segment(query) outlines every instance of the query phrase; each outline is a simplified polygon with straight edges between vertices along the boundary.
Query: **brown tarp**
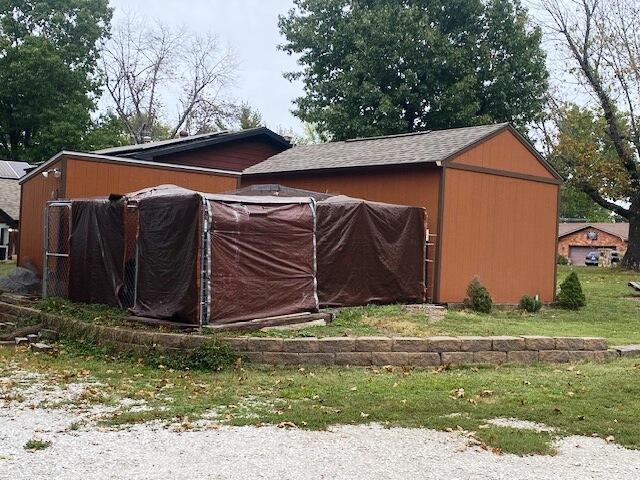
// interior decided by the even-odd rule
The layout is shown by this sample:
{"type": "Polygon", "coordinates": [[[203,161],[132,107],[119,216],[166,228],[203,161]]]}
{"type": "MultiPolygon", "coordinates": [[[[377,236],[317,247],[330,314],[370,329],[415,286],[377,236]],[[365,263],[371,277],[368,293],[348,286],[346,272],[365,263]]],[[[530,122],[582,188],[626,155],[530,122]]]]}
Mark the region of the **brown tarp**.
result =
{"type": "Polygon", "coordinates": [[[88,200],[74,200],[71,207],[72,217],[68,298],[73,301],[87,303],[98,303],[116,306],[121,306],[118,294],[123,285],[122,264],[124,249],[123,215],[124,205],[122,201],[114,202],[104,199],[90,199],[88,200]]]}
{"type": "Polygon", "coordinates": [[[138,205],[138,278],[135,304],[132,311],[135,315],[174,320],[186,323],[199,324],[198,262],[200,246],[201,195],[197,193],[175,187],[162,190],[150,189],[130,196],[130,201],[136,201],[138,205]]]}
{"type": "Polygon", "coordinates": [[[374,202],[341,195],[308,191],[275,184],[258,184],[237,189],[234,194],[249,195],[307,196],[317,199],[317,268],[318,294],[320,305],[333,307],[362,305],[370,303],[406,303],[425,302],[426,213],[424,208],[374,202]]]}
{"type": "Polygon", "coordinates": [[[317,260],[318,294],[321,306],[349,306],[373,303],[412,303],[424,301],[425,287],[425,252],[426,230],[425,209],[417,207],[410,207],[366,201],[343,196],[335,196],[317,203],[317,260]]]}
{"type": "Polygon", "coordinates": [[[209,198],[212,223],[210,230],[211,256],[211,303],[209,323],[220,324],[314,310],[318,308],[315,285],[314,216],[313,204],[306,198],[303,203],[287,203],[281,199],[276,203],[271,203],[268,198],[229,202],[209,198]]]}

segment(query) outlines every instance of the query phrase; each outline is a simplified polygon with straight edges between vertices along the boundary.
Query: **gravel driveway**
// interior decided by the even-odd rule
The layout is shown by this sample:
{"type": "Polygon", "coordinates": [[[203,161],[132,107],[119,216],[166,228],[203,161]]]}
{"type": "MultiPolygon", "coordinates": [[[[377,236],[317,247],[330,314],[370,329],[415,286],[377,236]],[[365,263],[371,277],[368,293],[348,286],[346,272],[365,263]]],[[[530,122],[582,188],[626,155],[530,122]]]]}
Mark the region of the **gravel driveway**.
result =
{"type": "MultiPolygon", "coordinates": [[[[0,378],[0,424],[0,479],[169,479],[173,478],[198,479],[422,479],[551,479],[576,480],[611,478],[619,480],[640,478],[640,451],[627,450],[597,438],[571,437],[562,439],[557,443],[558,455],[520,457],[508,454],[498,455],[473,444],[467,435],[422,429],[383,428],[379,426],[344,426],[321,432],[277,427],[219,427],[211,421],[198,420],[185,429],[181,423],[169,425],[150,423],[117,429],[100,428],[98,421],[117,407],[101,405],[76,405],[74,401],[92,383],[69,383],[63,388],[50,382],[41,374],[15,369],[10,377],[0,378]],[[36,451],[25,451],[24,445],[32,438],[51,442],[51,447],[36,451]]],[[[493,419],[490,423],[505,424],[518,428],[541,429],[545,426],[506,419],[493,419]]]]}
{"type": "Polygon", "coordinates": [[[529,456],[499,455],[467,445],[467,438],[457,434],[421,429],[386,429],[374,426],[345,426],[322,432],[266,427],[229,427],[179,432],[158,425],[148,424],[116,431],[90,427],[76,431],[68,428],[78,417],[70,411],[5,407],[0,409],[0,479],[162,479],[177,478],[200,479],[405,479],[409,478],[478,479],[599,479],[603,478],[640,479],[640,452],[627,450],[594,438],[570,437],[559,441],[557,456],[529,456]],[[34,452],[25,451],[23,445],[34,437],[53,442],[50,448],[34,452]]]}

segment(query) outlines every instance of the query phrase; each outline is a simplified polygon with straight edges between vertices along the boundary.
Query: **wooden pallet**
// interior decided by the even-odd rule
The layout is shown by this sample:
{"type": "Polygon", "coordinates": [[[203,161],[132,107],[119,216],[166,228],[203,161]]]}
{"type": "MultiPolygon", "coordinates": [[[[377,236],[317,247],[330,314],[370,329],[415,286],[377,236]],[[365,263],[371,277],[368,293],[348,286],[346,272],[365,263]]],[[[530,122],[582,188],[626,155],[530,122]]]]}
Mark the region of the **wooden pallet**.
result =
{"type": "Polygon", "coordinates": [[[208,325],[203,327],[213,331],[253,331],[268,327],[288,325],[310,323],[319,320],[324,320],[327,324],[330,323],[335,314],[328,312],[313,313],[305,312],[302,313],[278,316],[257,319],[241,322],[237,322],[219,325],[208,325]]]}
{"type": "MultiPolygon", "coordinates": [[[[240,322],[235,322],[227,324],[213,325],[207,325],[203,327],[211,331],[221,332],[226,331],[252,331],[267,327],[279,326],[310,323],[319,320],[324,320],[328,325],[335,315],[330,312],[324,312],[316,313],[304,312],[293,314],[256,319],[240,322]]],[[[123,319],[128,322],[185,331],[198,329],[200,325],[189,324],[154,318],[134,316],[128,316],[123,319]]]]}
{"type": "Polygon", "coordinates": [[[155,318],[134,316],[128,316],[123,319],[130,323],[142,324],[152,326],[165,327],[169,329],[186,331],[189,330],[195,330],[199,328],[199,325],[189,324],[155,318]]]}

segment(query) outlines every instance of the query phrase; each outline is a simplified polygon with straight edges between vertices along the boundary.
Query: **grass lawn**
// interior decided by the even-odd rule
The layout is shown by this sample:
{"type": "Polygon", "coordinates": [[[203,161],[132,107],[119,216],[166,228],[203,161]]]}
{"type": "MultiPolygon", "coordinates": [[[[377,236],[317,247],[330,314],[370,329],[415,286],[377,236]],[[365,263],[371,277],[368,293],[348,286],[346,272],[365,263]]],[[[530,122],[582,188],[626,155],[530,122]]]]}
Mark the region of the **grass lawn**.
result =
{"type": "Polygon", "coordinates": [[[371,306],[344,309],[340,311],[332,325],[328,327],[316,327],[294,332],[287,331],[261,332],[256,335],[283,336],[384,335],[529,335],[576,336],[596,336],[608,338],[611,344],[623,344],[640,343],[640,296],[633,297],[627,283],[633,279],[640,280],[640,274],[623,271],[615,268],[573,267],[558,267],[558,284],[573,270],[577,271],[587,298],[587,306],[579,311],[570,311],[546,306],[536,314],[528,314],[515,309],[496,309],[489,315],[450,310],[444,319],[437,322],[430,322],[425,315],[407,312],[401,305],[371,306]]]}
{"type": "MultiPolygon", "coordinates": [[[[12,391],[10,376],[16,368],[44,373],[47,381],[62,385],[74,382],[100,382],[101,386],[87,388],[76,402],[107,404],[118,408],[102,422],[115,425],[155,420],[183,422],[187,426],[207,412],[220,424],[238,425],[291,422],[301,428],[322,429],[335,424],[360,424],[374,422],[389,426],[424,427],[439,429],[461,429],[490,448],[520,454],[553,454],[553,437],[575,434],[596,435],[629,447],[640,448],[640,362],[632,359],[600,364],[514,366],[423,369],[387,368],[279,368],[256,366],[238,366],[218,372],[175,370],[145,366],[141,360],[113,357],[76,343],[62,343],[59,355],[47,355],[0,348],[0,398],[20,398],[12,391]],[[555,429],[549,434],[489,424],[493,418],[516,418],[544,424],[555,429]],[[145,401],[148,410],[135,410],[120,401],[127,398],[145,401]]],[[[275,334],[318,335],[369,334],[378,335],[493,334],[597,335],[606,337],[613,343],[640,343],[640,301],[631,298],[627,282],[639,276],[614,269],[577,268],[589,305],[576,313],[547,307],[534,316],[513,310],[500,310],[486,316],[451,310],[440,322],[432,323],[423,315],[408,313],[402,306],[373,306],[343,309],[332,326],[275,334]]],[[[100,306],[82,306],[50,299],[40,306],[85,320],[113,324],[121,323],[122,311],[100,306]]],[[[563,279],[571,269],[559,269],[559,280],[563,279]]]]}
{"type": "Polygon", "coordinates": [[[253,366],[238,366],[218,372],[182,371],[148,367],[133,359],[117,359],[71,344],[63,344],[57,356],[0,348],[0,398],[20,400],[19,390],[12,391],[11,374],[17,369],[43,373],[47,382],[63,386],[69,383],[100,382],[99,386],[88,386],[73,404],[104,404],[118,407],[102,422],[112,426],[156,420],[182,423],[187,429],[206,412],[218,424],[240,425],[281,424],[289,421],[302,428],[323,429],[330,425],[378,423],[387,426],[426,427],[444,430],[462,430],[490,448],[520,454],[553,454],[553,437],[576,434],[599,436],[629,447],[640,448],[640,366],[632,360],[619,360],[604,364],[513,366],[444,369],[362,368],[280,368],[253,366]],[[495,418],[515,418],[541,423],[553,428],[553,433],[542,433],[492,425],[487,421],[495,418]],[[124,398],[146,402],[147,411],[132,410],[131,403],[119,403],[124,398]]]}
{"type": "MultiPolygon", "coordinates": [[[[456,310],[448,311],[445,318],[436,322],[430,321],[426,315],[407,311],[402,305],[369,306],[340,309],[332,325],[323,327],[314,327],[296,331],[277,331],[242,333],[246,335],[291,337],[296,336],[393,335],[412,336],[447,335],[539,335],[562,336],[595,336],[608,338],[610,345],[632,344],[640,343],[640,295],[634,296],[627,283],[632,280],[640,280],[640,274],[623,271],[615,268],[573,267],[558,267],[558,284],[573,270],[577,271],[587,298],[587,306],[579,311],[570,311],[546,306],[536,314],[524,313],[515,308],[496,309],[488,315],[456,310]]],[[[84,305],[56,299],[41,301],[40,307],[48,311],[74,317],[87,322],[97,322],[108,325],[119,325],[123,323],[124,311],[99,305],[84,305]]],[[[156,327],[138,327],[152,329],[156,327]]]]}
{"type": "Polygon", "coordinates": [[[4,262],[0,262],[0,276],[4,276],[10,273],[15,267],[16,266],[15,261],[2,261],[4,262]]]}

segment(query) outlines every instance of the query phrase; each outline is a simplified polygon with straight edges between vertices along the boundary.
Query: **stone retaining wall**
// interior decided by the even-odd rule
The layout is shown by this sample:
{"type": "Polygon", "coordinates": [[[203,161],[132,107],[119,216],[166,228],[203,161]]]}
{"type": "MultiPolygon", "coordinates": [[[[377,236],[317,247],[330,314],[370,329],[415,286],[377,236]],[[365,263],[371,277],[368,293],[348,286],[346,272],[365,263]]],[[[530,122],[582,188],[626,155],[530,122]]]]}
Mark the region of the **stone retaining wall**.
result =
{"type": "MultiPolygon", "coordinates": [[[[544,362],[561,363],[585,360],[601,361],[622,356],[640,356],[640,346],[624,346],[609,349],[605,338],[585,337],[505,336],[482,337],[474,336],[451,337],[447,336],[431,337],[345,337],[303,338],[229,337],[220,339],[228,344],[240,355],[252,362],[276,365],[296,365],[301,364],[371,366],[397,365],[423,367],[480,363],[498,364],[503,363],[527,363],[544,362]]],[[[0,314],[37,317],[42,325],[58,330],[63,335],[89,339],[100,345],[106,345],[123,350],[142,348],[152,348],[161,351],[181,351],[192,350],[214,340],[211,335],[168,333],[91,324],[25,307],[0,302],[0,314]]]]}
{"type": "Polygon", "coordinates": [[[461,337],[438,336],[434,337],[351,337],[295,338],[288,339],[276,338],[242,337],[225,339],[235,350],[252,362],[276,365],[293,365],[297,364],[377,366],[390,365],[423,366],[456,365],[478,363],[498,364],[503,363],[568,362],[582,360],[592,360],[601,361],[617,356],[617,352],[608,350],[607,342],[604,338],[527,336],[461,337]]]}

